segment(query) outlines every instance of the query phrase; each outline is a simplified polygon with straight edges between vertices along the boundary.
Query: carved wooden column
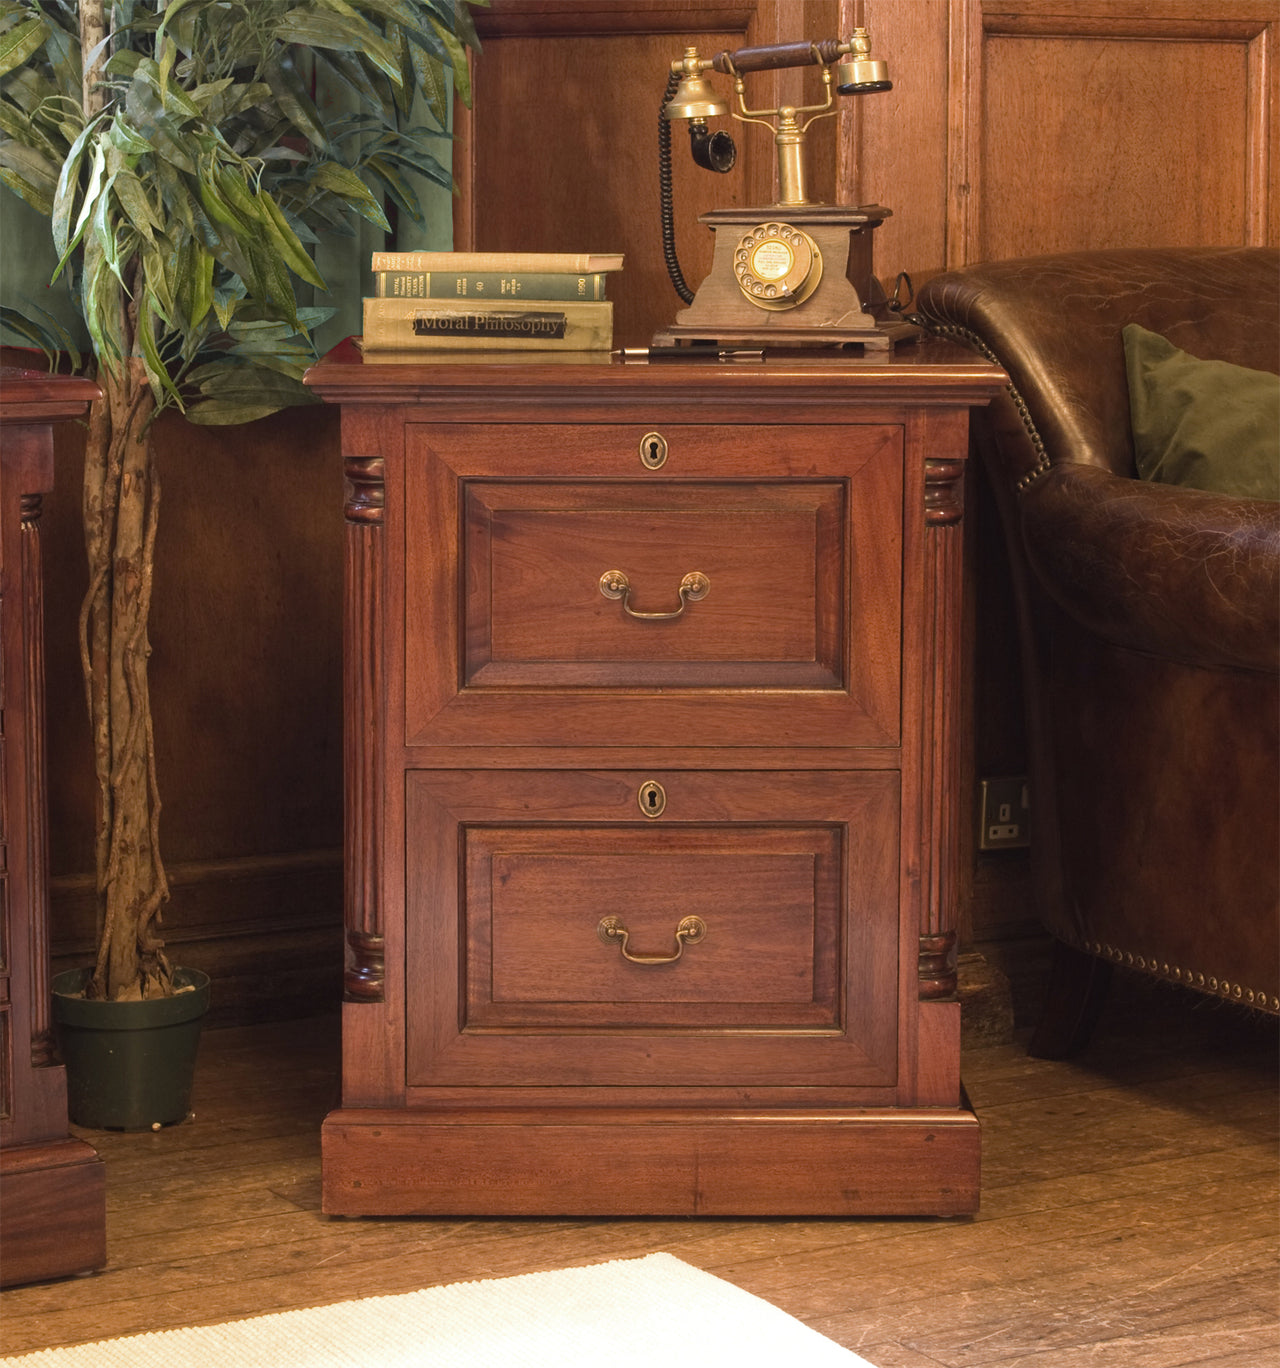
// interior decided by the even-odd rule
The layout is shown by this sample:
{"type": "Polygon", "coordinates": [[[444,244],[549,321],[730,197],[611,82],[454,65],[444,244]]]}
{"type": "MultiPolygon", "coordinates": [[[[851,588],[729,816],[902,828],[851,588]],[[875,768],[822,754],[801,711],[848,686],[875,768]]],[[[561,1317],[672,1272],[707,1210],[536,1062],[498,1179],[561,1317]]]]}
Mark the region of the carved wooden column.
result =
{"type": "Polygon", "coordinates": [[[960,524],[963,516],[965,459],[929,457],[925,467],[925,584],[932,617],[925,646],[930,655],[924,675],[930,686],[925,700],[924,739],[931,752],[924,802],[924,849],[931,854],[925,886],[919,957],[919,993],[922,1000],[951,998],[956,992],[956,864],[959,848],[956,818],[959,771],[958,725],[961,661],[961,605],[957,587],[961,584],[962,545],[960,524]]]}
{"type": "Polygon", "coordinates": [[[352,1002],[382,1002],[384,994],[385,954],[379,888],[380,795],[378,730],[381,724],[382,582],[385,462],[379,456],[347,456],[344,465],[348,495],[345,507],[347,546],[346,612],[344,616],[346,823],[346,882],[345,899],[346,961],[343,997],[352,1002]]]}

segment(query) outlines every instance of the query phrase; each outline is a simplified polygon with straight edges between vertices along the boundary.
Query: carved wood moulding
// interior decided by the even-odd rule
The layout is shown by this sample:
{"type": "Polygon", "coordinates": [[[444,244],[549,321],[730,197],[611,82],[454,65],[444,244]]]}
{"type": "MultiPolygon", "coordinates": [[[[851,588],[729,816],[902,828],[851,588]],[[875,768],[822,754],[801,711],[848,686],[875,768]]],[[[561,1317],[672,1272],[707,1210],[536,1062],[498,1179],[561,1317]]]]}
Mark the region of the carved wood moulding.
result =
{"type": "Polygon", "coordinates": [[[491,0],[491,7],[473,14],[480,37],[524,37],[601,36],[631,33],[664,33],[736,31],[745,29],[757,9],[757,3],[716,3],[712,0],[598,0],[491,0]]]}
{"type": "Polygon", "coordinates": [[[962,460],[944,460],[929,458],[925,464],[925,520],[929,526],[949,526],[959,522],[963,515],[963,485],[966,463],[962,460]]]}
{"type": "Polygon", "coordinates": [[[954,996],[957,989],[957,974],[956,957],[957,939],[954,930],[942,933],[920,936],[918,962],[919,996],[921,1000],[937,1000],[954,996]]]}
{"type": "Polygon", "coordinates": [[[347,500],[344,511],[347,522],[363,524],[382,524],[384,517],[385,495],[385,459],[377,456],[351,456],[344,460],[344,473],[347,485],[347,500]]]}

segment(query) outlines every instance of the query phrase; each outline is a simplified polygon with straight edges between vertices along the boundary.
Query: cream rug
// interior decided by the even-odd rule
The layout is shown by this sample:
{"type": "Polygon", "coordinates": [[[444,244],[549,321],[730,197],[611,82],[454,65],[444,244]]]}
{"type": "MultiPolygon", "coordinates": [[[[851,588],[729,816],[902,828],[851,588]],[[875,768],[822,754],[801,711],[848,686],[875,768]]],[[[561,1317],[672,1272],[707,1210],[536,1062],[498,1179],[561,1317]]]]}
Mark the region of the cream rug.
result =
{"type": "Polygon", "coordinates": [[[721,1363],[742,1368],[872,1368],[867,1362],[765,1301],[663,1252],[632,1260],[432,1288],[408,1294],[371,1298],[215,1325],[160,1332],[0,1359],[0,1365],[27,1368],[419,1368],[699,1368],[721,1363]]]}

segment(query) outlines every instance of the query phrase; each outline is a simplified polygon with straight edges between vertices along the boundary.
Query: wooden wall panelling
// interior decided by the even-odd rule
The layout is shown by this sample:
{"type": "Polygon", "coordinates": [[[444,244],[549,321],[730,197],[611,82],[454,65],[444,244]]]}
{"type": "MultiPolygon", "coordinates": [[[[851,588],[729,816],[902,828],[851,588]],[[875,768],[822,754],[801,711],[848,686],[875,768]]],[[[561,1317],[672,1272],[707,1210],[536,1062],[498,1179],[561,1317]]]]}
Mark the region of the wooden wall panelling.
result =
{"type": "MultiPolygon", "coordinates": [[[[941,268],[945,258],[947,167],[947,103],[950,0],[865,0],[865,15],[874,57],[887,61],[894,90],[842,101],[836,144],[840,160],[836,199],[851,204],[879,203],[893,212],[876,232],[874,258],[876,275],[890,289],[899,272],[908,272],[916,288],[941,268]]],[[[843,37],[854,28],[856,13],[852,0],[842,0],[839,30],[843,37]]]]}
{"type": "MultiPolygon", "coordinates": [[[[627,264],[610,291],[615,303],[615,345],[642,345],[682,307],[666,273],[661,250],[657,154],[658,116],[670,62],[691,44],[707,57],[722,49],[836,34],[840,6],[833,0],[630,0],[625,4],[604,4],[599,0],[495,0],[490,10],[475,14],[484,49],[474,61],[474,109],[457,108],[455,245],[461,250],[622,250],[627,264]]],[[[723,177],[693,166],[683,125],[672,128],[673,191],[677,248],[684,276],[694,289],[710,267],[712,236],[696,219],[708,209],[769,202],[774,198],[775,156],[767,131],[725,119],[722,124],[738,142],[738,165],[723,177]]],[[[747,92],[754,108],[794,98],[816,99],[817,69],[804,72],[760,73],[747,92]]],[[[835,175],[834,136],[829,132],[813,134],[818,152],[809,175],[820,197],[832,198],[835,175]]],[[[732,86],[717,77],[728,97],[732,86]]]]}
{"type": "MultiPolygon", "coordinates": [[[[341,996],[341,532],[331,516],[342,495],[337,410],[316,405],[232,428],[202,428],[167,414],[155,426],[164,491],[151,626],[151,668],[162,809],[161,839],[173,894],[162,925],[172,959],[205,970],[214,978],[213,1019],[224,1021],[295,1015],[341,996]]],[[[57,429],[56,490],[46,499],[46,617],[52,946],[55,971],[85,964],[94,940],[93,841],[94,784],[77,644],[77,621],[86,573],[79,510],[84,435],[75,424],[57,429]]]]}
{"type": "Polygon", "coordinates": [[[1173,0],[1121,3],[1115,0],[952,0],[947,265],[1063,250],[1127,246],[1258,243],[1277,239],[1277,98],[1273,89],[1276,44],[1280,29],[1275,5],[1254,0],[1211,0],[1195,5],[1173,0]]]}

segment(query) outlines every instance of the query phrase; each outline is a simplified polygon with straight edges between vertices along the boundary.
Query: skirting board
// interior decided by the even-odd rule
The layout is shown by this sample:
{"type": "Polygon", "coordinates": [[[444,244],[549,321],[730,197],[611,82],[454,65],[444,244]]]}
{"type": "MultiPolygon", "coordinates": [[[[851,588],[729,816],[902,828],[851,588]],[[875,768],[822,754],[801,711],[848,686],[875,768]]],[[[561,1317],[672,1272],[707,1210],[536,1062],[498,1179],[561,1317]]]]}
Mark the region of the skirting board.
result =
{"type": "Polygon", "coordinates": [[[600,1110],[525,1113],[498,1110],[412,1111],[341,1109],[330,1113],[322,1128],[323,1210],[330,1215],[572,1216],[965,1215],[978,1210],[980,1141],[978,1121],[968,1108],[897,1111],[889,1108],[809,1113],[792,1111],[600,1110]]]}
{"type": "MultiPolygon", "coordinates": [[[[334,849],[175,864],[169,870],[171,898],[163,929],[170,961],[208,973],[214,983],[208,1027],[304,1016],[340,1004],[342,961],[342,851],[334,849]]],[[[52,971],[79,968],[91,960],[96,907],[93,876],[69,876],[51,880],[52,971]]]]}

